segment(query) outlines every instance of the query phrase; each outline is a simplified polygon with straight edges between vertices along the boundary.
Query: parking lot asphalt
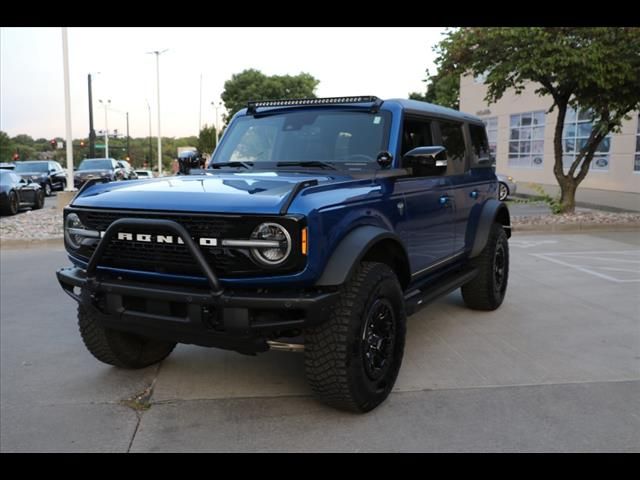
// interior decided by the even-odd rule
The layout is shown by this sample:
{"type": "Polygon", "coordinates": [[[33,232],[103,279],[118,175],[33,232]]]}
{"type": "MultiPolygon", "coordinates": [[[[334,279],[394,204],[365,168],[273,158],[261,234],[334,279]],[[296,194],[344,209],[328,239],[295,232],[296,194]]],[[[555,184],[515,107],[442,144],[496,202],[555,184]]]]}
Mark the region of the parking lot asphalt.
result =
{"type": "Polygon", "coordinates": [[[54,270],[68,263],[62,247],[0,250],[0,452],[61,451],[459,451],[640,451],[640,234],[636,232],[599,232],[590,234],[514,235],[510,241],[511,267],[506,301],[496,312],[476,312],[465,308],[458,290],[409,318],[405,359],[394,391],[383,405],[364,416],[338,412],[315,401],[304,380],[303,355],[272,351],[254,357],[181,344],[162,364],[137,371],[120,370],[97,362],[84,348],[75,321],[75,303],[62,292],[55,279],[54,270]],[[152,392],[147,404],[126,401],[144,392],[152,392]]]}

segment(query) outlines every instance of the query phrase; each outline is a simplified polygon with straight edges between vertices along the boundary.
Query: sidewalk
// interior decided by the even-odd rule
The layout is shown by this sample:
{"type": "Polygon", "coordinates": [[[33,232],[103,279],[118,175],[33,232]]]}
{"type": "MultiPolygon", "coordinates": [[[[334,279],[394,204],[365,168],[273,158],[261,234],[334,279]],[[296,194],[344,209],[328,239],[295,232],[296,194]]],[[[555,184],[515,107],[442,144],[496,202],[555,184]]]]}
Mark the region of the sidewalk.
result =
{"type": "MultiPolygon", "coordinates": [[[[640,212],[640,193],[612,191],[578,187],[576,194],[576,203],[577,207],[593,208],[606,211],[619,212],[640,212]]],[[[528,184],[530,182],[518,182],[516,197],[538,197],[539,193],[533,190],[528,184]]],[[[548,195],[555,197],[559,195],[560,191],[557,185],[540,184],[548,195]]]]}

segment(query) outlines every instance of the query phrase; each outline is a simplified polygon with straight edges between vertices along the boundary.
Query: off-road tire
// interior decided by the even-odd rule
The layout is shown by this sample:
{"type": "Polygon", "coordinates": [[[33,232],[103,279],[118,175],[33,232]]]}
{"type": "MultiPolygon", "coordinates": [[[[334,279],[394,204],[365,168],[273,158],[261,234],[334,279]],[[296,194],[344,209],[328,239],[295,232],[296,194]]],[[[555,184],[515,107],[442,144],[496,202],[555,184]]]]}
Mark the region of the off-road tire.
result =
{"type": "Polygon", "coordinates": [[[509,266],[509,254],[507,236],[501,224],[493,223],[486,246],[480,254],[471,260],[470,265],[478,269],[478,275],[472,280],[461,287],[462,296],[466,305],[470,308],[478,310],[496,310],[502,303],[507,289],[509,266]],[[502,273],[497,272],[502,268],[502,273]]]}
{"type": "Polygon", "coordinates": [[[78,321],[81,335],[86,347],[95,358],[107,364],[126,369],[140,369],[158,363],[169,355],[175,347],[176,343],[147,338],[131,333],[114,330],[100,325],[93,313],[81,305],[78,305],[78,321]]]}
{"type": "Polygon", "coordinates": [[[36,194],[36,198],[34,204],[32,208],[34,210],[42,209],[44,205],[45,201],[45,195],[43,191],[39,190],[36,194]]]}
{"type": "Polygon", "coordinates": [[[403,292],[396,275],[387,265],[376,262],[362,262],[348,281],[340,289],[340,297],[327,321],[305,331],[305,366],[308,383],[319,399],[329,405],[339,409],[357,412],[366,412],[373,409],[386,399],[394,385],[402,360],[405,342],[406,320],[403,292]],[[371,336],[367,336],[369,344],[364,338],[365,334],[373,333],[371,327],[377,321],[370,318],[376,318],[387,326],[393,323],[393,335],[377,345],[382,345],[383,356],[388,359],[380,370],[374,370],[370,361],[365,360],[365,355],[371,352],[371,336]]]}

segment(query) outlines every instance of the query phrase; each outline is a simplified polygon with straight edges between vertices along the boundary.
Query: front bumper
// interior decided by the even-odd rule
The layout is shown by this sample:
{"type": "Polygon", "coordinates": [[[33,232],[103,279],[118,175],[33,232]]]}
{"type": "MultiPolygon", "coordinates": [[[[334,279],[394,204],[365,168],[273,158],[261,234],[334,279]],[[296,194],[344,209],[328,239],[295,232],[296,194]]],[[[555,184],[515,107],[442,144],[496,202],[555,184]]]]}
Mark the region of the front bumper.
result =
{"type": "Polygon", "coordinates": [[[266,339],[275,338],[284,332],[297,332],[307,327],[321,323],[327,318],[337,299],[338,292],[286,292],[230,291],[213,292],[209,289],[164,285],[126,280],[106,275],[99,277],[88,277],[85,270],[75,267],[58,269],[57,278],[64,291],[86,308],[91,309],[105,326],[138,334],[178,342],[229,349],[249,353],[268,350],[266,339]]]}

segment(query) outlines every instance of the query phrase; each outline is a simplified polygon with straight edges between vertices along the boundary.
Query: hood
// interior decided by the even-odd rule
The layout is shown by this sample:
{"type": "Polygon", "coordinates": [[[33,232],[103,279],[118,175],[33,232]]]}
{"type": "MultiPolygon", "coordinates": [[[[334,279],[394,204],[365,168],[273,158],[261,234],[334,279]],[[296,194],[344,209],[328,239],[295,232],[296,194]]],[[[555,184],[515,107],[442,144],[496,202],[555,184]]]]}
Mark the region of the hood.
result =
{"type": "Polygon", "coordinates": [[[21,171],[23,172],[13,172],[19,174],[22,178],[43,177],[49,176],[48,175],[48,173],[44,172],[32,171],[34,172],[27,172],[21,171]]]}
{"type": "Polygon", "coordinates": [[[99,176],[105,174],[109,174],[109,175],[113,173],[113,171],[109,169],[91,169],[89,170],[82,170],[76,171],[74,172],[74,176],[81,177],[85,177],[90,175],[99,176]]]}
{"type": "Polygon", "coordinates": [[[317,174],[269,171],[271,172],[235,173],[222,172],[211,175],[195,175],[177,176],[93,185],[73,201],[73,206],[118,209],[135,209],[222,213],[278,214],[296,184],[303,181],[316,180],[320,183],[350,179],[342,174],[317,174]]]}

